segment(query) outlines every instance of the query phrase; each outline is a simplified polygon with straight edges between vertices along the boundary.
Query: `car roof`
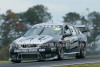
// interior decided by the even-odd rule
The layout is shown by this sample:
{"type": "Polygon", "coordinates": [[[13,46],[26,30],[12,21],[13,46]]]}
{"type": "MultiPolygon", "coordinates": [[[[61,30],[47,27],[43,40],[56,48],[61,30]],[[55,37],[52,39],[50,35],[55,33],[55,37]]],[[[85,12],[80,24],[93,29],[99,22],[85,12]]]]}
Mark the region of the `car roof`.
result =
{"type": "Polygon", "coordinates": [[[60,22],[55,23],[49,22],[45,23],[42,23],[34,25],[32,26],[38,26],[49,25],[59,25],[64,26],[65,25],[69,25],[71,24],[60,22]]]}

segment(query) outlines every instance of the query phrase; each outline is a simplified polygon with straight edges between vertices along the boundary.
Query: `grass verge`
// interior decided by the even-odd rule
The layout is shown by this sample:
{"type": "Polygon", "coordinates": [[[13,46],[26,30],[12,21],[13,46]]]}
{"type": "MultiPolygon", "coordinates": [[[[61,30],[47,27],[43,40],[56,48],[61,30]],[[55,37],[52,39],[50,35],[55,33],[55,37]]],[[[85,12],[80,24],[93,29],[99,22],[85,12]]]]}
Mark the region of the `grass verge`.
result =
{"type": "Polygon", "coordinates": [[[56,66],[59,67],[100,67],[100,63],[86,63],[88,64],[84,64],[74,65],[70,65],[60,66],[56,66]]]}
{"type": "Polygon", "coordinates": [[[10,61],[0,61],[0,63],[10,63],[10,61]]]}

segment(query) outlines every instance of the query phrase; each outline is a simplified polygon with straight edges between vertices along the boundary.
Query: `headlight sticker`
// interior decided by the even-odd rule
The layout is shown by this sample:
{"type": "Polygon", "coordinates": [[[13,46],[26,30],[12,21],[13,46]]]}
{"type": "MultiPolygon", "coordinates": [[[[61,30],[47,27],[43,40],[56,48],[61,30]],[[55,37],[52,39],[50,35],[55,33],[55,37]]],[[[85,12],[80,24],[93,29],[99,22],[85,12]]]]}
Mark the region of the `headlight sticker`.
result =
{"type": "Polygon", "coordinates": [[[62,30],[59,28],[55,28],[56,31],[62,30]]]}

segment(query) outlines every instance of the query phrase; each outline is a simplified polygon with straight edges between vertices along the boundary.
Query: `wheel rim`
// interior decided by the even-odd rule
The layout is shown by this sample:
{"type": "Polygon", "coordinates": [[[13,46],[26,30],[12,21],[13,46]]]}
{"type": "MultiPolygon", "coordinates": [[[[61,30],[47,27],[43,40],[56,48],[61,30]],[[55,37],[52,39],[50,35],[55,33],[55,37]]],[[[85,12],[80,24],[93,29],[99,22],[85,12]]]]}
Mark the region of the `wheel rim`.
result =
{"type": "Polygon", "coordinates": [[[60,57],[63,58],[63,51],[62,48],[59,52],[60,57]]]}
{"type": "Polygon", "coordinates": [[[84,57],[86,54],[86,49],[85,44],[82,43],[82,48],[81,52],[84,57]]]}

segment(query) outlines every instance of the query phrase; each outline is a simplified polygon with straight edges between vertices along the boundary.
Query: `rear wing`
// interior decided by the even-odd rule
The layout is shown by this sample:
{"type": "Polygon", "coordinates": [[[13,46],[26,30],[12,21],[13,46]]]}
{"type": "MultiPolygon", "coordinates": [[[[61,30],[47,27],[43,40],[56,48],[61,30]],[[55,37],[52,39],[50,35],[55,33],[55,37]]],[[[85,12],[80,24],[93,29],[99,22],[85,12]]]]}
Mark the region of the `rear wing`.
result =
{"type": "Polygon", "coordinates": [[[82,32],[87,32],[88,30],[88,26],[86,25],[75,25],[76,29],[77,28],[82,32]]]}

